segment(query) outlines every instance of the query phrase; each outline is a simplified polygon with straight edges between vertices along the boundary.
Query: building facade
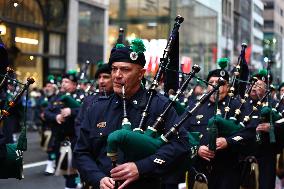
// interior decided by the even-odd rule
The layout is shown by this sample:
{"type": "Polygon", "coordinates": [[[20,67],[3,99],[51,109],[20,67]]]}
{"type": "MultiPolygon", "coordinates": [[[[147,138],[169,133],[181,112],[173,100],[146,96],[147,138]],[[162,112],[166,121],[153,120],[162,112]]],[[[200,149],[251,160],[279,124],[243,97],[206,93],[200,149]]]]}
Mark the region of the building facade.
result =
{"type": "Polygon", "coordinates": [[[278,0],[263,0],[264,6],[264,56],[270,59],[273,63],[271,67],[273,75],[276,76],[274,80],[275,82],[279,82],[284,80],[283,75],[284,68],[283,51],[284,28],[284,1],[278,0]]]}
{"type": "Polygon", "coordinates": [[[0,0],[0,25],[1,37],[9,52],[10,66],[15,69],[18,79],[24,82],[30,76],[34,77],[36,81],[35,86],[42,86],[48,74],[53,74],[58,77],[68,69],[77,69],[81,68],[83,64],[87,62],[91,63],[91,69],[94,73],[95,65],[96,61],[106,60],[105,46],[107,41],[106,34],[108,22],[108,1],[102,0],[38,0],[20,1],[0,0]]]}
{"type": "Polygon", "coordinates": [[[221,57],[227,57],[231,59],[229,66],[229,68],[230,70],[234,63],[235,63],[233,57],[233,46],[234,42],[233,40],[234,22],[233,6],[234,4],[232,0],[222,0],[221,3],[222,7],[221,8],[221,19],[220,17],[221,29],[220,43],[221,53],[220,51],[221,57]]]}
{"type": "Polygon", "coordinates": [[[264,8],[263,3],[261,0],[253,0],[252,3],[252,7],[251,5],[252,11],[251,9],[252,17],[251,26],[252,30],[251,37],[251,62],[252,66],[255,70],[262,69],[263,65],[263,41],[264,37],[263,32],[263,23],[264,25],[263,12],[264,8]]]}
{"type": "Polygon", "coordinates": [[[181,24],[180,31],[179,59],[181,64],[186,64],[190,67],[194,64],[198,64],[202,67],[201,76],[207,75],[208,71],[216,66],[216,62],[218,50],[218,10],[221,8],[214,8],[210,5],[206,5],[207,1],[185,0],[179,0],[175,1],[169,0],[159,0],[155,1],[147,0],[110,0],[109,17],[109,25],[108,54],[115,43],[117,39],[119,28],[124,28],[125,32],[125,41],[129,41],[136,37],[142,38],[146,45],[147,50],[146,53],[147,65],[159,62],[159,58],[161,58],[168,39],[173,26],[175,17],[179,14],[184,17],[184,22],[181,24]]]}
{"type": "Polygon", "coordinates": [[[1,37],[8,50],[10,66],[15,69],[19,80],[24,80],[30,76],[34,77],[36,81],[36,85],[42,85],[42,81],[46,77],[48,69],[52,73],[61,73],[65,68],[65,59],[66,53],[65,49],[66,39],[67,13],[67,1],[65,0],[48,1],[40,0],[22,1],[19,3],[7,0],[2,0],[0,3],[0,30],[2,30],[1,37]]]}

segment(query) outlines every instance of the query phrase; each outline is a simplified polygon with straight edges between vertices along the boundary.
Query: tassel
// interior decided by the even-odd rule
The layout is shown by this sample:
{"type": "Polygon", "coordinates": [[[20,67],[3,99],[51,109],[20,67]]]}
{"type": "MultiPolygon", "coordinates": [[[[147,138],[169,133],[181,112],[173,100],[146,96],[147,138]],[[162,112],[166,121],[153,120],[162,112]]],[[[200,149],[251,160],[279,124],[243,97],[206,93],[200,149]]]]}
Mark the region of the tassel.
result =
{"type": "Polygon", "coordinates": [[[284,150],[281,150],[283,151],[279,154],[277,154],[277,159],[276,164],[277,162],[276,167],[276,174],[280,179],[284,178],[284,150]]]}
{"type": "Polygon", "coordinates": [[[48,145],[50,141],[52,133],[50,130],[46,130],[43,132],[42,141],[42,149],[45,151],[49,150],[48,149],[48,145]]]}
{"type": "Polygon", "coordinates": [[[259,187],[258,179],[259,177],[259,169],[257,161],[254,156],[250,156],[246,158],[244,163],[245,163],[243,167],[241,178],[242,181],[240,189],[258,189],[259,187]]]}
{"type": "Polygon", "coordinates": [[[26,133],[26,129],[27,128],[23,127],[20,134],[17,145],[17,150],[24,151],[28,150],[27,149],[27,142],[26,133]]]}
{"type": "Polygon", "coordinates": [[[204,174],[200,173],[197,173],[196,177],[195,175],[195,180],[194,184],[193,189],[208,189],[208,183],[207,178],[204,174]]]}
{"type": "Polygon", "coordinates": [[[67,175],[76,174],[77,172],[76,170],[72,168],[72,154],[71,143],[68,141],[64,141],[61,146],[60,149],[60,155],[57,167],[55,173],[56,176],[63,175],[67,175]]]}

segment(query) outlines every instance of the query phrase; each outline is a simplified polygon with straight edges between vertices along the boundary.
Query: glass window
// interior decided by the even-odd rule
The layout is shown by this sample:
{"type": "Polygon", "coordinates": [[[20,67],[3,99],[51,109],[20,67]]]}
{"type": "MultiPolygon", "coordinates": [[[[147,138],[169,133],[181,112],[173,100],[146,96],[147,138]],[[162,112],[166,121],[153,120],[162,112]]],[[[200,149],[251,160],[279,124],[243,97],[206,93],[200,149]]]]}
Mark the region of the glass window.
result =
{"type": "Polygon", "coordinates": [[[79,42],[78,47],[78,62],[81,63],[85,62],[88,60],[92,62],[96,62],[103,59],[103,49],[104,37],[104,10],[100,8],[88,5],[88,4],[83,3],[79,3],[79,24],[78,31],[79,35],[78,38],[79,42]]]}
{"type": "Polygon", "coordinates": [[[264,9],[273,9],[274,7],[274,2],[265,2],[264,5],[264,9]]]}
{"type": "Polygon", "coordinates": [[[272,20],[265,20],[264,23],[264,28],[273,28],[274,26],[274,21],[272,20]]]}
{"type": "MultiPolygon", "coordinates": [[[[46,1],[47,5],[42,5],[47,7],[49,7],[49,22],[48,20],[49,27],[56,28],[57,30],[59,29],[64,31],[65,29],[66,31],[67,19],[67,0],[50,0],[46,1]]],[[[46,9],[45,11],[47,11],[46,9]]]]}
{"type": "Polygon", "coordinates": [[[263,11],[255,4],[253,5],[254,7],[254,11],[261,16],[263,15],[263,11]]]}
{"type": "Polygon", "coordinates": [[[157,1],[149,0],[126,0],[127,10],[126,15],[127,13],[127,17],[139,17],[144,16],[148,17],[157,16],[165,16],[169,15],[169,6],[170,1],[168,0],[155,0],[157,1]]]}
{"type": "Polygon", "coordinates": [[[22,52],[27,53],[41,53],[40,50],[40,41],[43,41],[41,40],[40,39],[40,35],[39,31],[34,30],[30,29],[23,28],[17,27],[16,30],[15,43],[17,48],[19,48],[22,52]]]}
{"type": "Polygon", "coordinates": [[[110,0],[110,5],[112,6],[109,6],[109,14],[110,18],[115,19],[119,18],[118,17],[119,11],[119,4],[120,0],[110,0]]]}
{"type": "MultiPolygon", "coordinates": [[[[191,19],[185,19],[180,29],[180,56],[184,56],[192,58],[193,63],[197,63],[201,65],[202,70],[200,74],[204,76],[208,74],[208,71],[212,69],[215,62],[216,62],[217,52],[217,12],[214,11],[194,1],[192,3],[184,5],[180,4],[182,1],[178,0],[178,8],[177,12],[185,17],[191,19]]],[[[228,27],[224,23],[224,28],[228,27]]],[[[226,32],[226,29],[223,31],[226,32]]]]}
{"type": "Polygon", "coordinates": [[[262,31],[263,28],[262,25],[255,20],[254,21],[254,27],[257,29],[262,31]]]}
{"type": "Polygon", "coordinates": [[[254,37],[254,43],[260,46],[262,46],[263,43],[262,40],[255,36],[254,37]]]}
{"type": "Polygon", "coordinates": [[[65,52],[65,40],[63,40],[63,36],[61,35],[52,33],[52,34],[49,35],[49,53],[52,55],[63,55],[65,52]]]}
{"type": "Polygon", "coordinates": [[[28,23],[38,25],[42,25],[43,23],[42,13],[38,5],[37,1],[33,0],[25,1],[19,1],[20,3],[15,8],[14,3],[16,1],[5,0],[1,0],[0,3],[0,15],[5,18],[10,19],[19,23],[23,22],[24,23],[28,23]]]}
{"type": "Polygon", "coordinates": [[[50,58],[49,61],[49,69],[52,70],[64,70],[65,66],[64,61],[63,59],[55,58],[50,58]]]}

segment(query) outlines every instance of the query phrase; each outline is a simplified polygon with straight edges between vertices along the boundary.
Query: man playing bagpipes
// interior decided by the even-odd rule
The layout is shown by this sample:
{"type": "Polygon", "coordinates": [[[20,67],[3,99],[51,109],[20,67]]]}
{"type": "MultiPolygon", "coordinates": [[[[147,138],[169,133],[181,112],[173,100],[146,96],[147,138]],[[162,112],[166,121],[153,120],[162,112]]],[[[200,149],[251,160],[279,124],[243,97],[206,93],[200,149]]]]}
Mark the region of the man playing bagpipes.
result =
{"type": "Polygon", "coordinates": [[[56,158],[55,143],[55,139],[56,127],[52,127],[52,122],[46,121],[45,118],[44,112],[47,107],[49,102],[58,92],[58,88],[56,85],[55,77],[53,75],[49,75],[46,82],[45,87],[44,85],[43,91],[44,95],[39,99],[39,110],[42,128],[41,131],[42,132],[41,145],[41,146],[45,152],[46,151],[48,155],[48,161],[45,170],[45,175],[53,175],[55,172],[55,162],[56,158]]]}
{"type": "MultiPolygon", "coordinates": [[[[202,133],[202,137],[200,141],[200,146],[198,150],[198,156],[191,169],[189,171],[189,188],[198,188],[198,185],[208,185],[209,189],[239,189],[239,170],[237,153],[232,151],[229,149],[221,149],[227,142],[222,138],[215,138],[212,142],[210,132],[210,122],[214,124],[215,115],[219,116],[224,116],[225,112],[225,108],[230,98],[228,94],[229,90],[229,73],[224,68],[226,67],[219,64],[222,69],[218,69],[210,71],[207,77],[208,86],[207,89],[208,91],[212,90],[212,85],[215,85],[221,77],[226,81],[225,85],[221,86],[218,91],[207,100],[192,116],[192,118],[187,120],[184,124],[187,130],[193,132],[198,132],[202,133]]],[[[240,101],[235,98],[230,99],[230,112],[228,113],[228,117],[232,116],[234,111],[239,107],[240,101]]],[[[189,102],[189,109],[193,106],[195,102],[189,102]]]]}
{"type": "MultiPolygon", "coordinates": [[[[142,112],[147,101],[148,94],[141,84],[141,81],[144,76],[145,71],[143,68],[146,62],[144,54],[145,48],[141,40],[136,39],[132,42],[131,46],[127,47],[119,45],[112,49],[109,61],[113,83],[114,94],[107,99],[100,99],[89,109],[84,120],[74,151],[74,155],[81,177],[96,188],[106,189],[109,188],[114,188],[117,182],[120,184],[119,188],[133,188],[137,189],[154,188],[160,188],[161,176],[175,166],[178,162],[178,160],[184,157],[189,146],[186,132],[180,131],[178,137],[175,137],[159,149],[154,154],[139,160],[129,162],[129,158],[120,153],[118,155],[118,167],[112,167],[112,161],[106,154],[107,136],[114,131],[121,129],[123,116],[126,111],[128,115],[127,117],[131,125],[131,130],[138,127],[142,112]],[[122,98],[122,91],[125,91],[125,98],[122,98]]],[[[146,125],[151,125],[158,116],[164,109],[169,101],[164,97],[156,93],[152,99],[146,121],[146,125]]],[[[178,117],[175,111],[172,107],[167,114],[162,125],[165,131],[168,131],[178,117]]],[[[148,149],[140,149],[142,152],[148,149]]]]}
{"type": "Polygon", "coordinates": [[[270,84],[272,80],[271,74],[268,78],[267,70],[261,70],[252,76],[257,80],[252,87],[248,100],[244,104],[242,115],[238,121],[242,122],[245,127],[243,130],[227,138],[227,142],[229,147],[241,150],[240,156],[243,161],[242,165],[241,178],[242,181],[241,186],[244,188],[258,188],[260,189],[275,188],[276,171],[276,161],[277,147],[278,143],[282,137],[277,134],[281,126],[282,122],[277,121],[281,119],[281,115],[274,109],[276,102],[270,98],[269,101],[266,100],[269,95],[270,91],[268,88],[268,83],[270,84]]]}
{"type": "Polygon", "coordinates": [[[68,188],[76,188],[78,184],[77,181],[78,175],[76,169],[73,168],[72,163],[72,151],[75,141],[75,119],[79,111],[82,94],[76,90],[77,84],[77,77],[75,71],[70,71],[63,75],[61,84],[60,93],[51,99],[48,106],[44,112],[44,118],[53,128],[52,132],[54,132],[55,138],[54,146],[56,153],[56,160],[57,166],[55,174],[58,175],[64,175],[65,179],[65,186],[68,188]]]}

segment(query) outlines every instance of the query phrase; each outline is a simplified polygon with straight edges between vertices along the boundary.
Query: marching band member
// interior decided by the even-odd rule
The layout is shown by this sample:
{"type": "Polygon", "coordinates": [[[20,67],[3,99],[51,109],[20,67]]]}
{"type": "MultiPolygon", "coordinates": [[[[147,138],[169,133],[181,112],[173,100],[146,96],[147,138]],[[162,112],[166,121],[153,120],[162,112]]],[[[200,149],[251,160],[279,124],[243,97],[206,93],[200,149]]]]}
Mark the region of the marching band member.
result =
{"type": "MultiPolygon", "coordinates": [[[[77,166],[81,176],[93,186],[96,188],[106,189],[115,187],[115,182],[120,181],[120,188],[133,188],[137,189],[154,188],[160,188],[161,183],[160,179],[163,173],[171,170],[186,153],[189,146],[187,139],[186,133],[182,131],[179,133],[179,137],[170,140],[168,144],[162,146],[155,154],[140,160],[133,162],[128,162],[126,157],[119,156],[119,166],[112,168],[111,159],[106,156],[106,138],[108,134],[120,128],[123,115],[122,106],[122,86],[125,86],[126,101],[128,118],[132,124],[132,129],[138,127],[140,119],[140,115],[143,110],[147,100],[147,92],[141,85],[141,81],[144,76],[145,70],[143,68],[145,64],[144,45],[140,43],[142,49],[135,51],[133,47],[117,46],[112,50],[109,61],[113,83],[114,94],[106,99],[99,99],[89,110],[86,115],[80,130],[80,134],[75,147],[74,154],[77,166]]],[[[161,113],[168,103],[168,99],[159,94],[155,94],[152,100],[148,114],[147,125],[151,125],[157,116],[161,113]]],[[[166,131],[173,125],[178,116],[175,111],[172,107],[163,124],[166,131]]]]}

